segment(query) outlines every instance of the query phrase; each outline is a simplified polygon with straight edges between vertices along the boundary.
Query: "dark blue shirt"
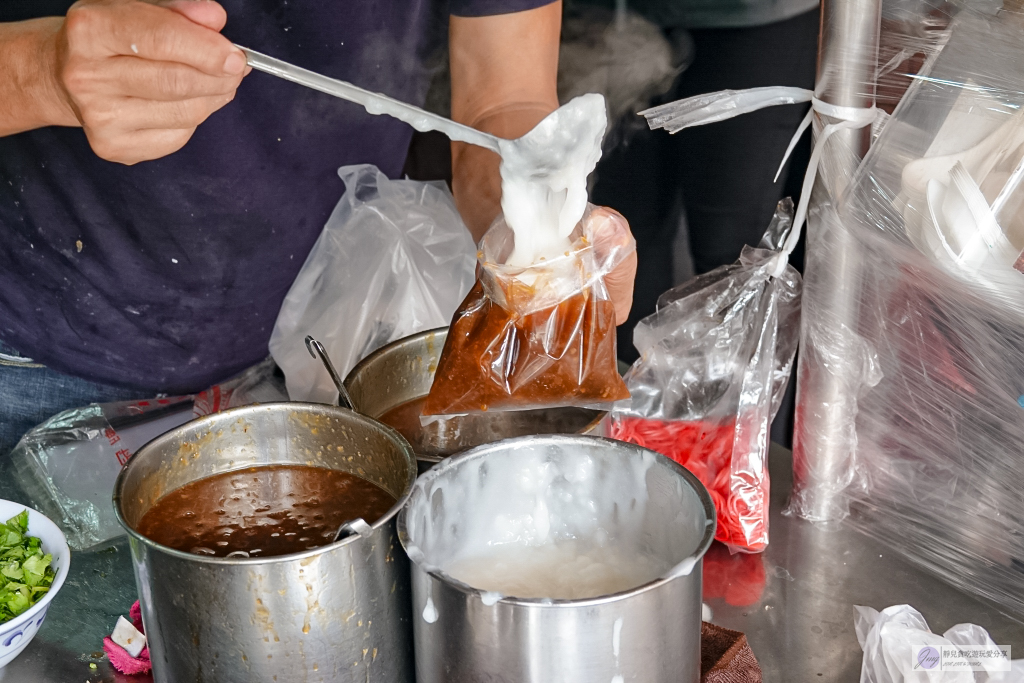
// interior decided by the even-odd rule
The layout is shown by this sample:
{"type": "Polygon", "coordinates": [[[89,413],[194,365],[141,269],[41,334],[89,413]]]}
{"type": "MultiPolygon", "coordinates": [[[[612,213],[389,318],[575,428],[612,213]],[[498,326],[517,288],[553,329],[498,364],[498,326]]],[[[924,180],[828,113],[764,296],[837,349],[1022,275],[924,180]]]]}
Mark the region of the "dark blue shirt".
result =
{"type": "MultiPolygon", "coordinates": [[[[374,163],[391,178],[399,174],[407,153],[412,128],[389,117],[370,116],[358,106],[254,71],[244,80],[234,101],[203,123],[185,148],[164,158],[128,167],[97,158],[80,129],[50,127],[0,139],[0,339],[53,369],[97,382],[155,391],[180,392],[202,389],[262,359],[282,300],[343,190],[336,169],[347,164],[374,163]]],[[[516,11],[546,4],[550,0],[459,0],[443,6],[432,0],[248,0],[222,0],[229,17],[224,34],[235,43],[418,105],[425,99],[431,57],[443,48],[448,14],[474,16],[516,11]]],[[[72,3],[55,0],[0,3],[0,22],[61,13],[72,3]]]]}

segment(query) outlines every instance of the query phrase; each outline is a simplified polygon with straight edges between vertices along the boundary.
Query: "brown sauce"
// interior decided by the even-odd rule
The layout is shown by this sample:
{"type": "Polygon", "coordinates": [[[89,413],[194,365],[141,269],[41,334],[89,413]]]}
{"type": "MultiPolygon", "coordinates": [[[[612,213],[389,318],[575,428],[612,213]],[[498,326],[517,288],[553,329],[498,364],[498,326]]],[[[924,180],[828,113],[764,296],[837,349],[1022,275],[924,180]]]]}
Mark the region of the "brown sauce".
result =
{"type": "Polygon", "coordinates": [[[427,414],[451,414],[605,403],[628,398],[629,393],[617,370],[615,315],[612,301],[599,299],[589,291],[579,292],[555,306],[522,316],[507,310],[489,299],[479,279],[454,316],[425,407],[427,414]]]}
{"type": "Polygon", "coordinates": [[[424,424],[421,419],[427,397],[423,396],[395,406],[380,416],[379,420],[395,429],[408,440],[417,454],[444,456],[472,447],[511,437],[537,434],[580,433],[598,417],[598,411],[581,408],[565,407],[518,411],[503,411],[436,418],[424,424]]]}
{"type": "Polygon", "coordinates": [[[243,550],[251,557],[271,557],[299,552],[331,543],[342,523],[359,517],[372,524],[386,513],[396,502],[395,498],[374,484],[351,474],[333,469],[298,465],[273,465],[228,472],[194,481],[162,497],[144,515],[136,528],[140,534],[164,546],[193,554],[223,557],[243,550]]]}

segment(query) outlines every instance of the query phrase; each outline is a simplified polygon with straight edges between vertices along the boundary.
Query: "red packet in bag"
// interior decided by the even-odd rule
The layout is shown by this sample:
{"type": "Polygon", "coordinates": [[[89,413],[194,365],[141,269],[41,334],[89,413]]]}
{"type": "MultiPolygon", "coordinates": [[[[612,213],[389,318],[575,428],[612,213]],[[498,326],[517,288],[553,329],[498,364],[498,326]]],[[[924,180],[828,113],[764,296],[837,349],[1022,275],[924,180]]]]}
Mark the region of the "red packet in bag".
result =
{"type": "Polygon", "coordinates": [[[508,264],[515,245],[513,233],[500,216],[482,240],[479,255],[479,279],[454,316],[423,413],[427,414],[459,414],[499,410],[520,410],[559,406],[602,407],[630,396],[617,370],[615,311],[603,279],[636,248],[624,219],[615,214],[590,208],[568,238],[562,255],[526,267],[508,264]]]}
{"type": "Polygon", "coordinates": [[[631,393],[631,403],[614,409],[608,435],[653,449],[685,466],[707,487],[717,512],[716,538],[736,551],[761,552],[768,545],[769,502],[768,449],[772,419],[779,408],[792,367],[799,335],[801,277],[790,265],[776,275],[777,261],[792,225],[792,202],[784,199],[758,248],[746,247],[736,263],[713,270],[661,295],[656,313],[640,321],[634,332],[634,343],[642,355],[624,377],[631,393]]]}

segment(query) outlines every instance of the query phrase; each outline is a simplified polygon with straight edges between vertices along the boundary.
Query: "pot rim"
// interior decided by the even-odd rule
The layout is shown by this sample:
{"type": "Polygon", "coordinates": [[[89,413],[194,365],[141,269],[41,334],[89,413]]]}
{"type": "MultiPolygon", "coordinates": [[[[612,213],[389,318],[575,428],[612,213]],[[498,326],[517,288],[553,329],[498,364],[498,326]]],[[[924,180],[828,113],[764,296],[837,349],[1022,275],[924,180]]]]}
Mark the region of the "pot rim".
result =
{"type": "Polygon", "coordinates": [[[354,377],[361,373],[365,366],[378,362],[379,357],[386,355],[395,347],[399,346],[400,344],[418,340],[426,337],[430,335],[438,335],[443,334],[446,341],[449,326],[443,326],[405,336],[384,345],[363,358],[348,372],[343,382],[346,389],[350,389],[350,384],[354,381],[354,377]]]}
{"type": "MultiPolygon", "coordinates": [[[[450,327],[444,326],[412,334],[393,341],[376,350],[358,362],[346,376],[343,383],[346,389],[350,390],[355,377],[364,371],[364,367],[379,362],[379,358],[388,354],[396,347],[406,343],[415,342],[430,335],[442,336],[442,342],[446,340],[450,327]]],[[[577,434],[584,434],[597,428],[609,415],[609,411],[595,408],[586,408],[594,411],[597,415],[577,434]]],[[[439,463],[455,455],[437,455],[416,453],[416,459],[434,464],[439,463]]],[[[409,399],[409,401],[424,398],[427,394],[409,399]]],[[[458,454],[465,452],[470,449],[463,449],[454,453],[458,454]]],[[[379,414],[372,419],[379,419],[379,414]]],[[[450,415],[446,417],[456,417],[456,415],[450,415]]],[[[402,404],[396,404],[393,408],[402,404]]]]}
{"type": "MultiPolygon", "coordinates": [[[[535,607],[556,608],[588,607],[619,601],[657,588],[675,579],[692,574],[696,570],[714,539],[717,523],[716,509],[708,491],[698,478],[680,464],[657,452],[634,444],[605,437],[581,434],[554,434],[548,435],[514,437],[475,447],[449,457],[442,463],[420,476],[413,488],[432,479],[467,460],[483,457],[498,447],[507,447],[526,440],[532,444],[585,442],[613,444],[617,447],[624,447],[637,453],[651,454],[659,464],[666,466],[681,476],[696,492],[709,522],[697,547],[689,557],[674,565],[673,569],[690,558],[696,558],[694,567],[689,574],[677,574],[659,577],[631,589],[583,599],[520,598],[513,596],[502,596],[498,603],[535,607]]],[[[486,591],[471,586],[448,575],[439,569],[427,569],[410,556],[411,563],[415,569],[426,573],[436,580],[467,595],[480,595],[486,591]]],[[[403,549],[407,555],[410,542],[406,522],[408,510],[408,500],[398,515],[397,523],[398,537],[403,549]]],[[[407,498],[411,498],[412,490],[407,498]]]]}
{"type": "MultiPolygon", "coordinates": [[[[116,519],[132,540],[142,543],[161,553],[180,559],[221,566],[238,565],[262,565],[295,561],[310,558],[361,540],[369,540],[355,534],[329,544],[291,554],[270,556],[263,558],[234,558],[203,556],[174,549],[158,543],[141,534],[129,525],[122,515],[121,504],[126,477],[138,455],[151,448],[159,448],[164,442],[174,440],[181,431],[194,428],[204,422],[214,423],[228,416],[233,417],[252,413],[275,412],[284,409],[292,411],[313,407],[343,414],[382,430],[390,437],[407,457],[407,490],[383,516],[370,525],[374,532],[391,523],[404,507],[414,487],[417,475],[416,456],[410,444],[394,429],[369,417],[348,409],[330,405],[305,402],[272,402],[238,407],[194,419],[156,437],[139,448],[119,473],[115,485],[112,500],[116,519]]],[[[251,465],[236,468],[241,471],[251,465]]],[[[237,471],[233,469],[224,472],[237,471]]]]}

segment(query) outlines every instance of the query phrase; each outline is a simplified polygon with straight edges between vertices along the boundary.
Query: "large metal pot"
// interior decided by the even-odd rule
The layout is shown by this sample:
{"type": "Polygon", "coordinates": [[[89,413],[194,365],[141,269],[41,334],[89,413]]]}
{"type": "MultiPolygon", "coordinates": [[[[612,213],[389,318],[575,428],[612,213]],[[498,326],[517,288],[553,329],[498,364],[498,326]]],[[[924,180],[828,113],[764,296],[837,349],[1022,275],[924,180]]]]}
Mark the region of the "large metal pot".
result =
{"type": "Polygon", "coordinates": [[[397,543],[394,520],[417,475],[411,447],[394,430],[348,410],[319,404],[279,403],[238,408],[194,420],[148,443],[135,454],[118,478],[113,499],[117,517],[128,533],[155,679],[159,683],[338,682],[372,681],[403,683],[413,680],[407,558],[397,543]],[[148,509],[163,495],[197,479],[228,471],[269,464],[305,464],[347,471],[380,485],[399,501],[365,536],[351,536],[331,545],[291,555],[259,559],[203,557],[169,549],[138,534],[134,529],[148,509]]]}
{"type": "MultiPolygon", "coordinates": [[[[516,436],[557,433],[575,433],[604,435],[606,412],[572,407],[519,411],[505,411],[449,417],[431,422],[414,431],[403,429],[403,434],[411,443],[424,471],[449,455],[479,445],[516,436]]],[[[359,411],[377,419],[404,403],[426,396],[429,392],[448,331],[446,327],[412,335],[396,341],[372,353],[355,366],[345,379],[345,385],[359,411]]]]}
{"type": "MultiPolygon", "coordinates": [[[[473,449],[449,459],[419,478],[398,520],[399,537],[412,559],[413,612],[417,682],[422,683],[696,683],[700,679],[701,561],[715,534],[715,508],[706,490],[694,476],[672,460],[637,446],[599,437],[554,435],[511,439],[473,449]],[[443,570],[450,558],[464,554],[468,536],[477,543],[492,530],[527,534],[513,521],[535,510],[554,510],[555,497],[597,509],[591,521],[630,551],[660,554],[674,569],[635,589],[586,600],[521,599],[482,592],[448,576],[443,570]],[[534,485],[538,470],[555,468],[551,485],[540,494],[534,485]],[[628,527],[634,531],[625,538],[621,532],[628,527]]],[[[561,522],[551,517],[552,528],[561,522]]]]}

